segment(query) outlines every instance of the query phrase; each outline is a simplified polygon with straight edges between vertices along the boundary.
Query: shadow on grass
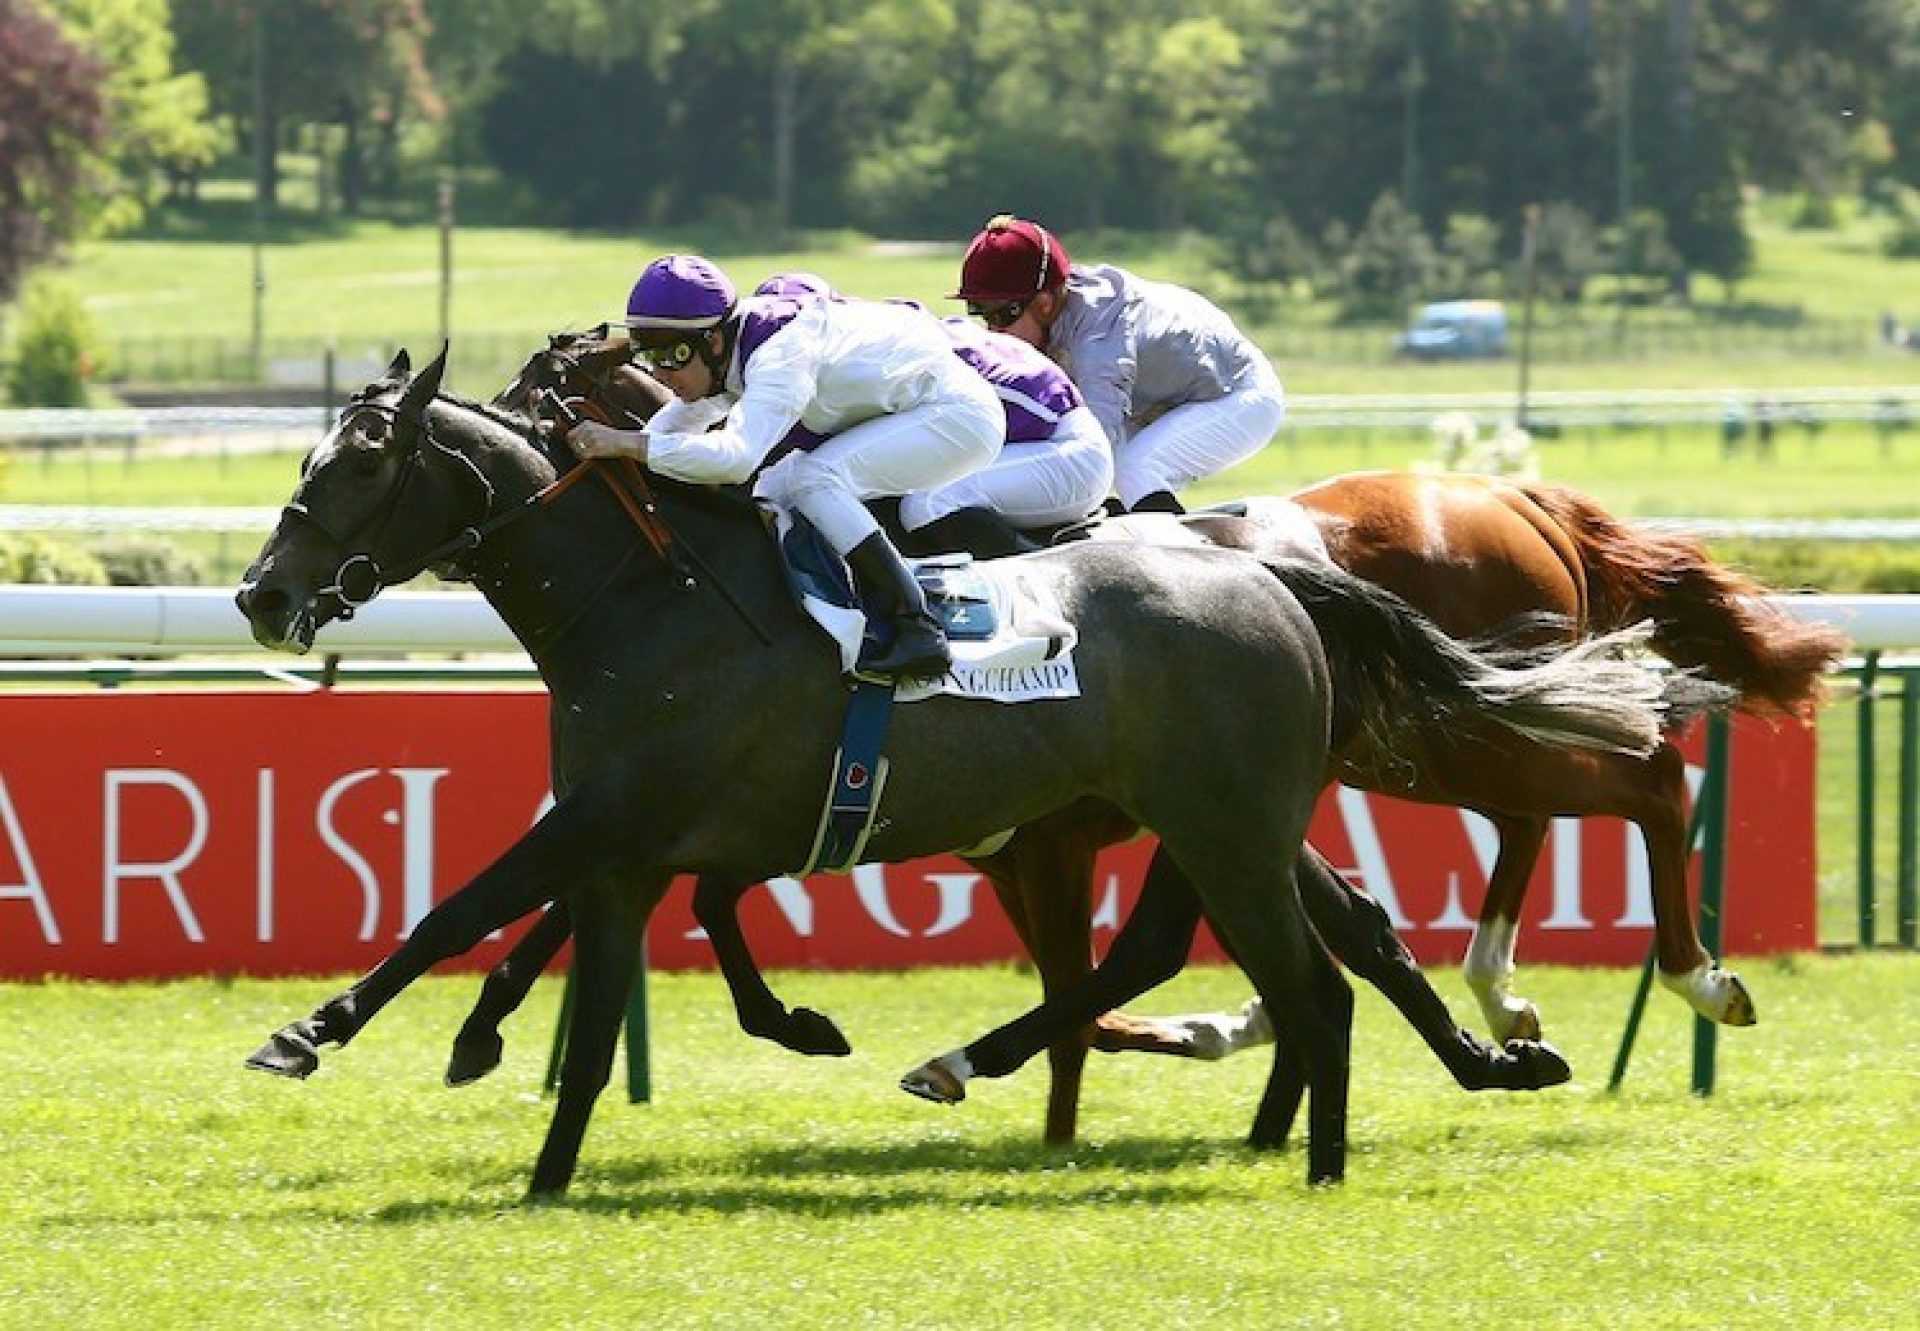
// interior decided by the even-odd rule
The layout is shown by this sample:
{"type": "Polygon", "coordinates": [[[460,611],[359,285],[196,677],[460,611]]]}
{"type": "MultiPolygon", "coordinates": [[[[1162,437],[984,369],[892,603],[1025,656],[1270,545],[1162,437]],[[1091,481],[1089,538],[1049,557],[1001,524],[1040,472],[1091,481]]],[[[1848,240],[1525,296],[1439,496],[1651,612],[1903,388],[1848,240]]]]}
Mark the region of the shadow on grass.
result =
{"type": "MultiPolygon", "coordinates": [[[[730,1163],[706,1159],[681,1166],[650,1160],[586,1162],[571,1192],[563,1198],[527,1201],[525,1206],[601,1215],[776,1212],[800,1215],[876,1215],[963,1202],[970,1209],[1049,1212],[1091,1205],[1193,1203],[1215,1200],[1232,1175],[1187,1173],[1219,1163],[1251,1164],[1261,1158],[1236,1141],[1140,1137],[1057,1151],[1031,1142],[984,1144],[946,1141],[870,1147],[795,1147],[743,1151],[730,1163]]],[[[387,1204],[369,1217],[379,1223],[398,1224],[497,1214],[504,1209],[492,1196],[387,1204]]],[[[472,1183],[489,1194],[524,1181],[524,1173],[492,1173],[472,1183]]]]}

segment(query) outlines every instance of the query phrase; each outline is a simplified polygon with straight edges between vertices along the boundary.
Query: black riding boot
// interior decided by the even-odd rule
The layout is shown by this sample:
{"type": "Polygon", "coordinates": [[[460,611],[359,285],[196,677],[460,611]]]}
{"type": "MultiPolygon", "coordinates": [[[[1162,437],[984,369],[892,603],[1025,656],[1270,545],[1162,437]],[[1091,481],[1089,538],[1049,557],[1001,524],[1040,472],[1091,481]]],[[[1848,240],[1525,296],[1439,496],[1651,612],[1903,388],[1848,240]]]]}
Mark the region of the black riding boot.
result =
{"type": "Polygon", "coordinates": [[[854,578],[860,601],[870,617],[890,622],[895,632],[891,643],[881,650],[863,656],[857,667],[863,672],[894,679],[937,679],[951,668],[951,656],[943,630],[927,609],[924,594],[906,564],[883,532],[875,532],[845,555],[854,578]]]}
{"type": "Polygon", "coordinates": [[[981,507],[970,507],[955,511],[908,533],[913,548],[930,554],[963,551],[982,560],[1036,551],[1044,547],[1011,525],[1001,513],[981,507]]]}
{"type": "Polygon", "coordinates": [[[1133,505],[1129,511],[1135,513],[1164,513],[1176,515],[1185,515],[1186,509],[1170,491],[1160,490],[1144,496],[1133,505]]]}

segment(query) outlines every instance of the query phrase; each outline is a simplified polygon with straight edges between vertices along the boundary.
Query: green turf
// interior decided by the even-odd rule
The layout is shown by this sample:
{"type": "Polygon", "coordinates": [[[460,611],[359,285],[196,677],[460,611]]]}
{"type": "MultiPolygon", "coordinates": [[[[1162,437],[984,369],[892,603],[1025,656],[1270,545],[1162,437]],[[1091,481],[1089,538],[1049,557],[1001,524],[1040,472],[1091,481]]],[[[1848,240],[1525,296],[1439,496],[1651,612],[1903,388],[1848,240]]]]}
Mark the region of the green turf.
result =
{"type": "MultiPolygon", "coordinates": [[[[1522,976],[1578,1072],[1575,1084],[1531,1096],[1462,1095],[1371,992],[1359,1001],[1349,1183],[1309,1192],[1298,1152],[1255,1157],[1240,1145],[1265,1071],[1263,1055],[1216,1066],[1097,1056],[1088,1079],[1081,1146],[1057,1154],[1037,1146],[1043,1073],[978,1084],[964,1107],[939,1110],[892,1089],[900,1072],[1031,1001],[1034,980],[1001,967],[885,976],[778,975],[781,988],[840,1015],[857,1048],[847,1061],[804,1061],[739,1036],[712,977],[654,976],[656,1104],[603,1100],[569,1201],[529,1209],[519,1199],[550,1110],[537,1096],[557,994],[542,984],[494,1080],[457,1092],[437,1085],[444,1047],[475,987],[465,976],[426,981],[306,1084],[277,1081],[238,1066],[264,1034],[332,992],[334,981],[0,987],[9,1074],[0,1083],[9,1148],[0,1181],[0,1323],[10,1327],[394,1326],[951,1327],[1781,1327],[1909,1325],[1920,1290],[1920,1119],[1912,1113],[1920,1058],[1920,957],[1879,955],[1748,963],[1763,1024],[1723,1035],[1718,1093],[1703,1101],[1688,1094],[1689,1020],[1670,997],[1655,1000],[1623,1094],[1602,1092],[1632,985],[1628,972],[1541,969],[1522,976]]],[[[1209,967],[1155,994],[1155,1011],[1238,1002],[1239,976],[1209,967]]]]}

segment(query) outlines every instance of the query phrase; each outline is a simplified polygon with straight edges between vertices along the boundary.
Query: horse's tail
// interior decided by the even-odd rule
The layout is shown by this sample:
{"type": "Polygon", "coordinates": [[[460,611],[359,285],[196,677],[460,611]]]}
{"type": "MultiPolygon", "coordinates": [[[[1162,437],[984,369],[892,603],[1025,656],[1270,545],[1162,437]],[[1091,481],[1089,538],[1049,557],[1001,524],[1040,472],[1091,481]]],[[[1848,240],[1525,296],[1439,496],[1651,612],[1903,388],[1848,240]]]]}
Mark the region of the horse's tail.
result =
{"type": "Polygon", "coordinates": [[[1738,690],[1740,707],[1761,714],[1809,716],[1822,695],[1822,677],[1844,656],[1848,639],[1832,627],[1800,622],[1762,599],[1767,589],[1746,575],[1713,561],[1699,541],[1688,536],[1633,527],[1616,519],[1592,499],[1564,486],[1533,484],[1519,488],[1573,540],[1585,572],[1592,626],[1605,632],[1646,618],[1654,624],[1651,647],[1676,665],[1695,669],[1738,690]]]}
{"type": "Polygon", "coordinates": [[[1677,671],[1663,675],[1619,657],[1647,639],[1645,628],[1618,631],[1568,648],[1493,653],[1456,641],[1395,594],[1329,564],[1268,558],[1264,561],[1307,610],[1322,638],[1333,673],[1336,745],[1362,727],[1385,737],[1402,725],[1441,723],[1477,715],[1542,743],[1645,755],[1661,744],[1661,729],[1733,700],[1732,690],[1677,671]]]}

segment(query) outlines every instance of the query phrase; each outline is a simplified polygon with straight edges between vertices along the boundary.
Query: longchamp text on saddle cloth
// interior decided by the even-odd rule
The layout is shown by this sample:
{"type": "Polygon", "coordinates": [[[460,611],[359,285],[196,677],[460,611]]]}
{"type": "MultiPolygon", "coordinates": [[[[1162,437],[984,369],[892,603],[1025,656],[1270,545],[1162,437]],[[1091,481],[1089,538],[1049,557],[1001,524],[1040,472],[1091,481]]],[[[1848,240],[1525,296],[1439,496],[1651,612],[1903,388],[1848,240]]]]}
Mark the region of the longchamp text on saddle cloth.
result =
{"type": "MultiPolygon", "coordinates": [[[[964,554],[913,562],[931,608],[947,628],[954,666],[942,679],[899,684],[894,700],[908,703],[941,694],[1011,703],[1081,696],[1072,655],[1078,635],[1050,591],[1022,575],[1019,559],[977,563],[964,554]]],[[[783,513],[778,518],[779,545],[803,608],[839,645],[843,673],[852,675],[866,625],[865,614],[851,602],[850,580],[838,558],[807,528],[783,513]]]]}

